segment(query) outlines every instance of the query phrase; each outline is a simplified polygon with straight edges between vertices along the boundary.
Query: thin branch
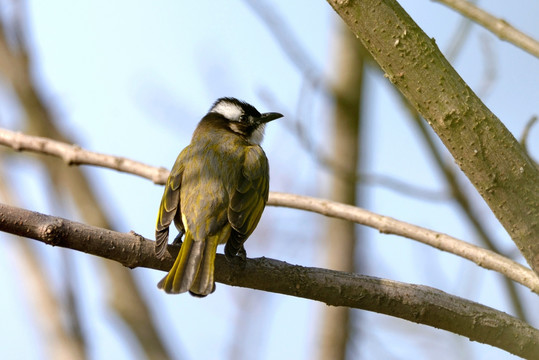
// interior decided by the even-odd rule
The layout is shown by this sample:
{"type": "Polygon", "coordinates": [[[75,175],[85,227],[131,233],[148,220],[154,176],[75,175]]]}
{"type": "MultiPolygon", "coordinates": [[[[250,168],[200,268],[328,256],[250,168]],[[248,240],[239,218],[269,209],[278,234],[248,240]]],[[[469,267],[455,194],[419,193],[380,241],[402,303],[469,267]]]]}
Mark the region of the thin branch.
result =
{"type": "Polygon", "coordinates": [[[528,140],[529,134],[532,128],[537,121],[538,117],[534,115],[530,119],[526,124],[522,134],[521,137],[520,142],[523,147],[526,151],[528,155],[535,163],[537,167],[539,167],[539,163],[533,159],[531,154],[528,148],[528,140]]]}
{"type": "Polygon", "coordinates": [[[507,41],[529,53],[539,58],[539,41],[538,41],[516,29],[505,20],[498,18],[479,8],[470,2],[463,0],[433,0],[449,7],[486,28],[497,36],[502,40],[507,41]]]}
{"type": "MultiPolygon", "coordinates": [[[[364,89],[366,61],[365,51],[355,37],[343,24],[339,24],[334,33],[334,41],[333,107],[330,122],[331,131],[325,137],[333,162],[337,164],[348,174],[358,174],[365,157],[359,155],[364,153],[366,147],[364,125],[364,118],[361,111],[365,104],[362,94],[364,89]]],[[[363,261],[358,257],[355,250],[365,242],[354,223],[330,218],[325,223],[325,230],[319,236],[324,245],[324,267],[347,272],[361,272],[363,261]],[[327,239],[338,239],[338,241],[324,241],[327,239]]],[[[350,338],[355,337],[352,328],[352,313],[349,308],[335,307],[325,307],[322,312],[321,323],[317,332],[317,358],[321,360],[334,359],[345,359],[350,338]]],[[[331,173],[329,177],[329,197],[335,201],[359,205],[363,202],[364,194],[358,187],[354,178],[341,176],[337,173],[331,173]]]]}
{"type": "Polygon", "coordinates": [[[539,277],[531,270],[512,260],[493,252],[444,234],[418,226],[410,224],[356,207],[326,200],[297,195],[273,192],[270,197],[271,205],[288,207],[315,212],[324,215],[351,221],[377,229],[382,233],[402,236],[459,256],[469,260],[484,268],[497,271],[511,279],[529,288],[539,295],[539,277]]]}
{"type": "MultiPolygon", "coordinates": [[[[255,14],[261,18],[285,54],[304,76],[303,89],[312,88],[318,88],[339,98],[339,93],[330,82],[323,77],[307,54],[301,43],[295,36],[288,23],[271,6],[260,0],[244,0],[251,8],[255,14]]],[[[296,137],[299,143],[312,157],[318,164],[334,173],[341,178],[370,185],[378,185],[408,196],[428,201],[441,201],[448,200],[449,195],[441,191],[430,190],[383,175],[350,173],[331,158],[316,147],[303,124],[299,115],[291,122],[283,123],[296,137]]],[[[261,95],[269,102],[275,104],[275,99],[269,92],[265,91],[261,95]]],[[[281,103],[279,108],[284,108],[281,103]]]]}
{"type": "MultiPolygon", "coordinates": [[[[327,155],[320,151],[320,147],[315,144],[309,134],[301,119],[288,117],[292,121],[285,122],[283,126],[293,134],[297,140],[299,145],[308,153],[317,164],[342,178],[369,186],[378,186],[395,192],[402,195],[412,197],[419,200],[436,202],[450,200],[450,194],[441,190],[432,190],[403,181],[397,178],[381,174],[363,173],[352,173],[341,166],[327,155]]],[[[262,96],[267,102],[274,105],[271,107],[282,109],[286,107],[282,104],[275,105],[277,103],[274,97],[268,91],[263,91],[262,96]]]]}
{"type": "MultiPolygon", "coordinates": [[[[449,62],[453,63],[461,52],[462,49],[466,41],[469,37],[470,32],[473,23],[469,18],[463,17],[455,28],[457,29],[452,36],[448,46],[444,53],[449,62]]],[[[469,1],[475,4],[478,0],[471,0],[469,1]]]]}
{"type": "Polygon", "coordinates": [[[527,148],[527,142],[531,129],[539,119],[538,116],[534,115],[529,120],[526,124],[522,134],[521,136],[520,143],[521,143],[523,147],[527,148]]]}
{"type": "Polygon", "coordinates": [[[481,33],[479,36],[479,40],[483,61],[481,81],[479,83],[477,91],[478,96],[482,99],[486,97],[495,83],[498,76],[498,63],[499,57],[495,52],[492,46],[493,39],[485,33],[481,33]]]}
{"type": "MultiPolygon", "coordinates": [[[[228,263],[223,255],[217,254],[215,280],[228,285],[245,287],[315,300],[334,306],[346,306],[385,314],[446,330],[467,337],[471,340],[489,344],[519,356],[530,358],[539,352],[539,331],[528,324],[505,313],[471,301],[451,295],[427,286],[412,285],[384,279],[317,268],[304,267],[266,258],[248,259],[244,265],[228,263]]],[[[178,250],[176,246],[170,246],[164,260],[158,260],[154,251],[154,242],[134,233],[120,233],[7,205],[0,204],[0,230],[24,237],[32,238],[53,246],[60,246],[111,259],[131,268],[143,267],[167,271],[172,265],[178,250]]]]}
{"type": "Polygon", "coordinates": [[[294,32],[278,13],[273,5],[260,0],[244,0],[245,3],[250,6],[252,10],[266,25],[271,32],[274,38],[282,48],[284,53],[290,60],[302,73],[312,87],[316,88],[324,84],[325,80],[319,74],[321,73],[310,58],[299,40],[294,36],[294,32]]]}
{"type": "Polygon", "coordinates": [[[136,175],[150,180],[157,184],[165,184],[169,173],[168,169],[162,168],[158,168],[125,158],[121,157],[107,155],[82,149],[78,146],[42,137],[25,135],[23,133],[0,129],[0,143],[9,147],[17,151],[28,151],[55,156],[61,159],[68,165],[94,165],[136,175]]]}
{"type": "MultiPolygon", "coordinates": [[[[374,228],[383,233],[403,236],[467,259],[484,268],[496,271],[525,286],[539,294],[539,277],[529,269],[512,260],[493,252],[441,233],[384,216],[356,207],[326,200],[303,196],[290,194],[271,192],[269,198],[268,205],[277,206],[284,206],[318,213],[322,215],[343,219],[374,228]]],[[[148,165],[128,159],[87,151],[75,146],[48,139],[0,129],[0,143],[19,151],[26,150],[55,156],[65,160],[68,164],[91,164],[97,166],[101,166],[136,175],[152,180],[157,184],[165,184],[168,174],[166,169],[152,167],[148,165]]]]}

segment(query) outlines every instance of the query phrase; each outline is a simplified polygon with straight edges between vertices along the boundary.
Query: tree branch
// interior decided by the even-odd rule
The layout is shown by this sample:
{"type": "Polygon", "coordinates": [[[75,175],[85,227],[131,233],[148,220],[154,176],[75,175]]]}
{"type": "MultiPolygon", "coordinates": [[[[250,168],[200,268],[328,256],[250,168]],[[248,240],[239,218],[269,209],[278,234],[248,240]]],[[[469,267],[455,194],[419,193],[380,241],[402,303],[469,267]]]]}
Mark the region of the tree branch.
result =
{"type": "MultiPolygon", "coordinates": [[[[471,340],[495,346],[519,356],[528,358],[539,353],[539,331],[524,322],[497,310],[443,292],[426,286],[406,284],[394,281],[336,271],[298,266],[267,258],[248,259],[244,266],[228,263],[223,255],[218,254],[216,261],[216,281],[233,286],[245,287],[315,300],[334,306],[346,306],[385,314],[446,330],[467,337],[471,340]]],[[[83,224],[7,205],[0,203],[0,231],[38,240],[49,245],[69,248],[116,261],[130,268],[143,267],[167,271],[172,265],[178,249],[170,244],[165,258],[160,262],[155,255],[154,242],[134,233],[122,233],[83,224]]]]}
{"type": "MultiPolygon", "coordinates": [[[[314,212],[327,216],[343,219],[374,228],[383,233],[398,235],[414,240],[467,259],[484,268],[498,272],[539,294],[539,278],[534,272],[512,260],[496,253],[468,243],[445,234],[407,223],[353,206],[316,198],[291,194],[271,192],[267,205],[287,207],[314,212]]],[[[26,150],[58,157],[70,164],[86,164],[104,167],[140,176],[151,180],[158,184],[165,184],[169,171],[163,168],[157,168],[138,162],[124,158],[87,151],[75,145],[71,145],[45,138],[32,136],[3,129],[0,129],[0,143],[19,151],[26,150]]]]}
{"type": "Polygon", "coordinates": [[[505,20],[498,18],[479,8],[468,1],[462,0],[433,0],[449,7],[466,17],[481,25],[493,33],[501,39],[509,42],[534,56],[539,58],[539,42],[531,37],[523,33],[512,26],[505,20]]]}
{"type": "Polygon", "coordinates": [[[382,233],[398,235],[414,240],[467,259],[482,267],[500,272],[509,278],[529,288],[539,295],[539,277],[531,270],[501,255],[447,235],[381,215],[356,207],[326,200],[291,194],[273,192],[270,197],[272,206],[282,206],[315,212],[320,214],[350,221],[377,229],[382,233]]]}
{"type": "Polygon", "coordinates": [[[9,147],[17,151],[28,151],[55,156],[61,159],[68,165],[94,165],[136,175],[150,180],[157,184],[165,184],[168,177],[169,171],[163,167],[158,168],[125,158],[121,157],[107,155],[82,149],[78,146],[69,144],[44,137],[32,136],[4,129],[0,129],[0,143],[9,147]]]}

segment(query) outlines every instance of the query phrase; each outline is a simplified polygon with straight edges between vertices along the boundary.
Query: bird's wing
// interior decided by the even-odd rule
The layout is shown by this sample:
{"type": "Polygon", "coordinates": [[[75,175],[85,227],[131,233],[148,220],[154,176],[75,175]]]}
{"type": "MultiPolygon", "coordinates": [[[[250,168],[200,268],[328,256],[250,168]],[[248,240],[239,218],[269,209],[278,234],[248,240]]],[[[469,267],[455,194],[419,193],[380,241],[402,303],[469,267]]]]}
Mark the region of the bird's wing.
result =
{"type": "Polygon", "coordinates": [[[233,229],[238,232],[243,241],[253,232],[259,221],[268,198],[269,190],[269,168],[267,159],[264,152],[260,146],[250,146],[245,155],[242,168],[236,185],[229,193],[228,219],[233,229]]]}
{"type": "Polygon", "coordinates": [[[184,160],[189,150],[187,146],[179,155],[173,167],[168,179],[160,205],[156,225],[156,229],[155,233],[156,239],[156,245],[155,249],[156,255],[161,259],[164,255],[167,247],[169,231],[169,227],[173,220],[177,218],[176,225],[180,227],[184,227],[181,223],[180,190],[184,168],[185,161],[184,160]]]}

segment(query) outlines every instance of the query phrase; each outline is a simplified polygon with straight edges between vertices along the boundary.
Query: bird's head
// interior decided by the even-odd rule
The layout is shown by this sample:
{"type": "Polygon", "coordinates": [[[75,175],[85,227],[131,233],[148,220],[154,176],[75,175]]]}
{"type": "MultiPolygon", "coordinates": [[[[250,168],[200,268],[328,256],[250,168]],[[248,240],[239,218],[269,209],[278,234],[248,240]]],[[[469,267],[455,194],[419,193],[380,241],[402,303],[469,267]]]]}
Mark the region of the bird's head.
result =
{"type": "Polygon", "coordinates": [[[275,112],[261,113],[254,107],[247,103],[231,97],[225,97],[217,100],[210,109],[210,113],[214,113],[220,115],[225,119],[230,130],[237,134],[246,138],[250,143],[259,145],[262,142],[264,134],[265,124],[273,120],[283,117],[283,115],[275,112]]]}

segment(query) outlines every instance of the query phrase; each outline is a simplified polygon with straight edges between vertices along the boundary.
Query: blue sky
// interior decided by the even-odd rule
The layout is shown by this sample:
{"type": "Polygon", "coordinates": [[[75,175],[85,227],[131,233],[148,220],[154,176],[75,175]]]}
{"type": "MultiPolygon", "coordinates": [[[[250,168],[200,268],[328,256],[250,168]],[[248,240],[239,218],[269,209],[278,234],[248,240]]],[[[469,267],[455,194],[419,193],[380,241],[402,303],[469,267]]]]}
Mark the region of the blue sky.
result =
{"type": "MultiPolygon", "coordinates": [[[[267,126],[264,145],[271,167],[271,190],[323,197],[328,194],[326,173],[301,146],[290,129],[302,90],[302,77],[267,28],[245,2],[108,1],[29,1],[27,8],[27,29],[38,87],[56,113],[59,126],[84,148],[170,168],[180,150],[188,144],[194,127],[218,96],[235,96],[248,101],[262,111],[279,111],[287,116],[267,126]]],[[[178,358],[229,358],[232,353],[255,354],[258,359],[294,358],[307,360],[315,355],[318,314],[325,305],[305,300],[218,285],[216,293],[202,300],[187,296],[167,296],[154,286],[164,274],[155,270],[135,269],[136,274],[170,348],[179,347],[178,358]],[[248,343],[239,344],[233,325],[242,323],[249,332],[248,343]]],[[[511,313],[499,275],[477,268],[472,264],[408,240],[361,228],[364,239],[360,252],[366,274],[410,283],[425,284],[511,313]]],[[[495,66],[496,75],[482,99],[518,139],[527,121],[539,112],[539,60],[475,25],[454,65],[473,90],[481,91],[487,66],[495,66]]],[[[442,182],[416,131],[411,127],[392,87],[379,72],[368,72],[365,110],[367,151],[364,172],[392,176],[426,189],[442,190],[442,182]]],[[[475,344],[446,332],[358,310],[353,315],[362,319],[350,354],[399,359],[453,358],[471,351],[472,358],[507,359],[509,355],[488,346],[475,344]]],[[[323,266],[323,239],[319,238],[325,218],[288,209],[267,208],[260,224],[246,246],[250,257],[265,256],[307,266],[323,266]]],[[[0,282],[9,296],[1,297],[0,358],[35,359],[44,356],[44,338],[35,326],[16,265],[17,249],[5,234],[0,234],[0,282]]],[[[95,258],[81,254],[73,254],[81,280],[81,299],[92,359],[141,359],[130,337],[105,304],[108,284],[95,258]]],[[[155,217],[163,188],[148,181],[114,171],[85,167],[117,230],[132,230],[153,239],[155,217]]],[[[331,77],[335,32],[340,20],[325,1],[277,1],[270,3],[303,48],[311,64],[325,76],[331,77]]],[[[423,202],[378,186],[365,187],[365,207],[379,213],[440,231],[471,242],[477,242],[469,226],[451,203],[423,202]]],[[[430,37],[434,37],[441,50],[447,49],[461,17],[437,3],[406,0],[399,2],[430,37]]],[[[13,164],[17,186],[26,190],[22,197],[24,207],[77,220],[76,214],[59,212],[44,194],[42,172],[29,161],[13,164]]],[[[529,0],[510,7],[505,1],[497,0],[479,4],[538,39],[539,3],[529,0]]],[[[322,152],[330,152],[325,142],[331,111],[329,99],[316,93],[307,118],[301,119],[322,152]]],[[[472,187],[468,192],[501,248],[510,251],[514,245],[472,187]]],[[[59,293],[62,291],[61,250],[39,245],[47,271],[59,293]]],[[[20,112],[7,101],[1,101],[0,125],[21,130],[20,112]]],[[[537,297],[519,286],[533,326],[539,326],[539,314],[530,310],[538,305],[537,297]]],[[[539,160],[539,129],[533,129],[529,141],[532,154],[539,160]]]]}

